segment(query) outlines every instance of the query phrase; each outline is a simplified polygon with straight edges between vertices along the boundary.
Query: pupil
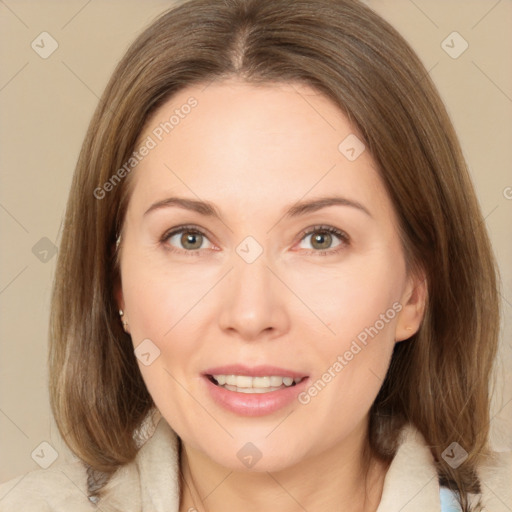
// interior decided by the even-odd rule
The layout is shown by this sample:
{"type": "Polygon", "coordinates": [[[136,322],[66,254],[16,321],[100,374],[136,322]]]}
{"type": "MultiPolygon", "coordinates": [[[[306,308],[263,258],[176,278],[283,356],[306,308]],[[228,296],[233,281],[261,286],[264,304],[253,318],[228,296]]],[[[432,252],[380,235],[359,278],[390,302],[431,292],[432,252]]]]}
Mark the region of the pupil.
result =
{"type": "Polygon", "coordinates": [[[323,234],[318,234],[314,237],[314,241],[317,242],[322,245],[322,242],[324,242],[324,246],[320,247],[322,249],[328,248],[330,244],[329,245],[331,235],[328,233],[324,232],[323,234]],[[325,244],[325,240],[327,240],[327,244],[325,244]]]}
{"type": "Polygon", "coordinates": [[[184,234],[182,237],[182,242],[183,246],[187,248],[196,249],[200,247],[201,243],[202,242],[197,243],[198,235],[199,234],[187,233],[189,234],[184,234]],[[193,246],[191,247],[186,244],[190,244],[193,246]]]}

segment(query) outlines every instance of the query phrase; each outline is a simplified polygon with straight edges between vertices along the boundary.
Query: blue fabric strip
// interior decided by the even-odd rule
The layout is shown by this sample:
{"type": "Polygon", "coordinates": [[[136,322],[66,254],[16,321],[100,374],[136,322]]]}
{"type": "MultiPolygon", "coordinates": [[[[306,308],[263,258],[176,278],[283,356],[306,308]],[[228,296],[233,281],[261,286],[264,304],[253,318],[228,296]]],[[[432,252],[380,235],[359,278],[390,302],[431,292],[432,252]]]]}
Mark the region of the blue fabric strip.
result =
{"type": "Polygon", "coordinates": [[[461,512],[460,506],[457,500],[455,492],[454,492],[447,488],[441,486],[440,490],[441,512],[461,512]]]}

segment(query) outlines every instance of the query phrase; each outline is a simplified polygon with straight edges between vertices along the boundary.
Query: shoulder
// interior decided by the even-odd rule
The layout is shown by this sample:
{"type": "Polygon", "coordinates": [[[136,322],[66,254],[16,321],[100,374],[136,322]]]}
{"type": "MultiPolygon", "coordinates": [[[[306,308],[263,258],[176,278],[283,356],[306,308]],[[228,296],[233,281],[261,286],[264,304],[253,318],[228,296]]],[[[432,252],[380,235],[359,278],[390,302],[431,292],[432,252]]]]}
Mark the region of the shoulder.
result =
{"type": "Polygon", "coordinates": [[[85,468],[79,460],[75,460],[62,463],[52,468],[34,470],[4,483],[0,484],[0,512],[18,512],[22,510],[26,512],[58,512],[62,511],[87,512],[94,510],[94,506],[87,497],[87,477],[85,468]]]}
{"type": "Polygon", "coordinates": [[[505,451],[501,452],[493,452],[487,459],[478,469],[478,475],[481,483],[482,501],[487,510],[491,510],[494,512],[510,512],[510,504],[512,504],[512,451],[505,451]]]}
{"type": "MultiPolygon", "coordinates": [[[[164,501],[169,499],[169,491],[174,504],[179,498],[177,459],[177,437],[165,422],[160,422],[158,413],[151,413],[136,434],[136,442],[140,448],[134,460],[119,467],[100,490],[101,500],[89,501],[86,468],[82,461],[77,458],[52,465],[50,468],[32,471],[0,485],[0,512],[89,512],[101,510],[101,512],[139,512],[143,510],[156,510],[152,503],[152,493],[156,488],[164,501]]],[[[178,510],[177,505],[170,510],[178,510]]]]}
{"type": "MultiPolygon", "coordinates": [[[[481,489],[481,493],[478,495],[469,494],[470,502],[475,511],[510,512],[509,504],[512,504],[512,494],[510,490],[512,479],[512,452],[493,452],[489,456],[486,462],[477,468],[481,489]]],[[[441,512],[460,512],[460,508],[457,501],[454,493],[445,488],[441,488],[441,512]]]]}
{"type": "MultiPolygon", "coordinates": [[[[77,459],[51,468],[32,471],[4,483],[0,485],[0,512],[93,512],[98,510],[97,502],[89,500],[87,484],[87,472],[83,462],[77,459]]],[[[140,484],[138,470],[135,462],[131,462],[120,467],[104,487],[109,490],[109,499],[102,500],[100,511],[105,512],[137,512],[141,510],[140,495],[140,484]]]]}
{"type": "MultiPolygon", "coordinates": [[[[455,496],[447,489],[440,486],[435,462],[431,450],[420,432],[413,425],[406,425],[400,434],[397,450],[386,475],[381,502],[378,512],[389,512],[398,510],[411,511],[423,510],[449,512],[460,512],[455,496]]],[[[509,507],[512,502],[512,451],[492,452],[477,469],[478,476],[481,484],[481,494],[468,496],[474,512],[511,512],[509,507]]]]}
{"type": "Polygon", "coordinates": [[[100,508],[97,499],[93,501],[89,500],[87,481],[88,476],[85,465],[78,459],[68,462],[64,462],[54,467],[32,471],[0,485],[0,512],[91,512],[101,510],[101,512],[139,512],[143,509],[141,505],[139,464],[145,458],[137,456],[135,460],[119,467],[105,485],[100,508]]]}

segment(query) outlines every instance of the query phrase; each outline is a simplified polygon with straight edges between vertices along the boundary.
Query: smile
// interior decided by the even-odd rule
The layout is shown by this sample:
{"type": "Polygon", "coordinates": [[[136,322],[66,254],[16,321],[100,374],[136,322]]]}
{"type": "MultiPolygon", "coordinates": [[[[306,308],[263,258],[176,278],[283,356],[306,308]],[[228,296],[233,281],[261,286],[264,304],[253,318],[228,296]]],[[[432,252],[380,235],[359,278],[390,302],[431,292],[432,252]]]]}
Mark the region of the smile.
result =
{"type": "Polygon", "coordinates": [[[225,410],[240,416],[262,416],[282,411],[297,402],[297,397],[306,387],[311,377],[300,372],[274,366],[265,365],[254,367],[236,364],[206,369],[202,374],[206,395],[210,397],[216,405],[225,410]]]}
{"type": "Polygon", "coordinates": [[[254,377],[246,375],[228,375],[221,374],[217,375],[208,375],[211,381],[227,390],[243,393],[264,393],[277,391],[285,388],[294,386],[302,381],[304,377],[263,376],[258,377],[254,377]]]}

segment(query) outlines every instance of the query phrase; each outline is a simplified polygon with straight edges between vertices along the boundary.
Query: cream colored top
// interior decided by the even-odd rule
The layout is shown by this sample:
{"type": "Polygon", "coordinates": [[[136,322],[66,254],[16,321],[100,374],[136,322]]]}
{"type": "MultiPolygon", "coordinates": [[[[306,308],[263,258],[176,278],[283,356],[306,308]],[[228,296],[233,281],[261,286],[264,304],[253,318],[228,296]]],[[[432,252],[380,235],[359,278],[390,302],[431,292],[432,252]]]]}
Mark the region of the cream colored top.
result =
{"type": "MultiPolygon", "coordinates": [[[[177,435],[158,413],[147,426],[141,441],[141,447],[134,461],[120,468],[106,485],[97,507],[87,498],[86,470],[78,459],[69,462],[55,463],[47,469],[36,470],[0,485],[0,512],[179,512],[179,498],[180,494],[178,440],[177,435]]],[[[381,501],[377,512],[441,512],[440,488],[431,453],[420,433],[413,427],[407,425],[402,432],[401,443],[386,475],[381,501]]],[[[497,453],[492,467],[481,468],[479,472],[483,491],[480,499],[485,512],[512,512],[512,452],[497,453]]],[[[478,497],[474,497],[473,504],[478,503],[478,497]]]]}

